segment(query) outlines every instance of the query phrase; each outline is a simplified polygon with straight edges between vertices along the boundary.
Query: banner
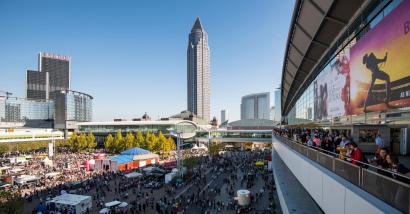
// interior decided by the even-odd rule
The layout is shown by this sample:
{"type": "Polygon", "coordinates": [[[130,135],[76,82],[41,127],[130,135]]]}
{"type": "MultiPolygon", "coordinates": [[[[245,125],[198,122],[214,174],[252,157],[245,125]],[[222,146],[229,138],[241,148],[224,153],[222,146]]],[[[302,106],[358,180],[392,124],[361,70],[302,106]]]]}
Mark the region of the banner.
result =
{"type": "Polygon", "coordinates": [[[53,143],[48,143],[48,157],[53,157],[54,153],[54,150],[53,143]]]}
{"type": "Polygon", "coordinates": [[[410,106],[410,6],[410,0],[404,0],[384,18],[359,41],[350,49],[350,105],[349,114],[358,114],[370,111],[381,111],[393,108],[397,108],[410,106]]]}
{"type": "Polygon", "coordinates": [[[315,80],[313,84],[314,98],[314,120],[321,120],[326,119],[332,117],[336,117],[345,115],[348,111],[349,84],[349,75],[350,71],[349,66],[349,57],[348,51],[344,51],[337,56],[335,61],[325,68],[321,75],[315,80]]]}

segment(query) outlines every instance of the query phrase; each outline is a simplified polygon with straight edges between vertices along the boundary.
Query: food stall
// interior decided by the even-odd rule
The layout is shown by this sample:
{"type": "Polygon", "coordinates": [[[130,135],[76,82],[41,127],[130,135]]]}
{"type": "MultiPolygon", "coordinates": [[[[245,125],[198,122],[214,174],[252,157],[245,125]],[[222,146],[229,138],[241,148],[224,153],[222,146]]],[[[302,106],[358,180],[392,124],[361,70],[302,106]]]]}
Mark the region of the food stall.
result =
{"type": "Polygon", "coordinates": [[[46,202],[47,206],[49,207],[50,211],[61,211],[66,210],[70,213],[76,213],[81,214],[91,210],[92,206],[92,200],[91,196],[82,195],[70,194],[63,194],[61,195],[56,197],[46,202]]]}

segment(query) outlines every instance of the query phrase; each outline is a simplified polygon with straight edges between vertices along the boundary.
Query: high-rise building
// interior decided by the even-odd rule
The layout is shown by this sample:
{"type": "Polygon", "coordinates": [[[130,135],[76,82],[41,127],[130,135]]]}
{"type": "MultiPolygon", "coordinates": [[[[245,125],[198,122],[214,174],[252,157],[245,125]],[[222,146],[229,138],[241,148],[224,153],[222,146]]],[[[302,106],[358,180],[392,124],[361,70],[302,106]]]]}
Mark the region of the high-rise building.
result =
{"type": "Polygon", "coordinates": [[[43,128],[51,128],[54,117],[54,101],[50,100],[36,100],[14,97],[8,97],[0,96],[0,127],[14,127],[23,126],[43,128]]]}
{"type": "Polygon", "coordinates": [[[228,115],[227,110],[223,109],[222,111],[221,109],[221,124],[222,124],[228,120],[228,115]]]}
{"type": "Polygon", "coordinates": [[[197,17],[193,27],[189,35],[189,39],[187,53],[187,102],[188,110],[203,119],[209,121],[210,117],[210,50],[208,44],[208,36],[203,27],[200,21],[199,17],[197,17]]]}
{"type": "Polygon", "coordinates": [[[275,106],[272,106],[270,109],[270,120],[275,121],[275,106]]]}
{"type": "MultiPolygon", "coordinates": [[[[26,108],[30,108],[39,111],[40,108],[44,111],[48,110],[47,105],[40,106],[36,103],[47,102],[51,102],[53,110],[51,118],[43,116],[39,119],[46,118],[48,122],[50,120],[54,120],[54,128],[67,130],[75,130],[78,122],[92,121],[92,103],[93,97],[87,94],[76,91],[70,90],[70,85],[71,69],[70,71],[71,58],[67,56],[40,52],[38,56],[38,71],[30,70],[26,70],[26,80],[27,100],[32,101],[33,102],[25,102],[32,105],[25,104],[26,108]],[[35,106],[31,103],[37,104],[35,109],[31,106],[35,106]]],[[[12,121],[23,120],[17,118],[23,118],[17,113],[22,112],[21,115],[26,112],[18,109],[23,106],[19,103],[15,104],[14,103],[3,110],[8,117],[4,119],[0,119],[0,121],[12,121]]],[[[0,108],[0,113],[2,112],[0,108]]]]}
{"type": "Polygon", "coordinates": [[[241,102],[241,120],[246,119],[265,119],[269,120],[270,116],[270,94],[271,93],[268,92],[264,93],[260,93],[247,95],[242,97],[241,102]]]}
{"type": "Polygon", "coordinates": [[[55,115],[55,128],[62,129],[75,129],[78,122],[86,122],[92,120],[92,105],[93,97],[87,94],[75,91],[69,90],[61,90],[55,97],[55,104],[56,108],[55,115]]]}
{"type": "Polygon", "coordinates": [[[274,117],[274,121],[279,123],[280,121],[281,123],[281,89],[279,88],[277,88],[274,93],[275,97],[274,100],[275,98],[275,104],[274,117]]]}
{"type": "Polygon", "coordinates": [[[47,72],[42,72],[31,70],[26,70],[26,82],[27,80],[26,87],[26,96],[28,99],[43,100],[47,99],[48,97],[48,82],[49,78],[47,72]]]}
{"type": "Polygon", "coordinates": [[[28,99],[54,99],[57,94],[62,90],[70,89],[70,57],[61,55],[40,52],[38,56],[38,71],[28,70],[26,72],[26,95],[28,99]]]}

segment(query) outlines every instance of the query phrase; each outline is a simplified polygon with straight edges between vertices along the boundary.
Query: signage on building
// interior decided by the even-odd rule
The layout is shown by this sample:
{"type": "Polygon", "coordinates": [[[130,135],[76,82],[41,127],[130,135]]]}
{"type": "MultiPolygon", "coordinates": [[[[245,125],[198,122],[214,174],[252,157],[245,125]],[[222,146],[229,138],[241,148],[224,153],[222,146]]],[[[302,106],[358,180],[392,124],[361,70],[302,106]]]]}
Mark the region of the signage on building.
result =
{"type": "Polygon", "coordinates": [[[49,143],[48,146],[48,155],[49,157],[53,157],[54,153],[53,154],[54,150],[53,143],[49,143]]]}
{"type": "Polygon", "coordinates": [[[55,59],[61,60],[70,61],[70,57],[68,56],[66,56],[55,54],[42,52],[41,55],[41,57],[43,57],[55,59]]]}

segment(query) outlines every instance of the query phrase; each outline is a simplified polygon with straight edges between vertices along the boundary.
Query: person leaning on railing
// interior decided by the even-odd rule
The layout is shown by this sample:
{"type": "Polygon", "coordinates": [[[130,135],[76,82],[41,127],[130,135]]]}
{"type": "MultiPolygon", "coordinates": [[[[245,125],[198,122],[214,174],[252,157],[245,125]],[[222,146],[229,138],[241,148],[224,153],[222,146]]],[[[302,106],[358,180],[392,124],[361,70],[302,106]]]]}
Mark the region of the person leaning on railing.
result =
{"type": "Polygon", "coordinates": [[[351,163],[355,165],[360,165],[360,163],[358,163],[363,161],[363,155],[361,150],[356,143],[352,142],[351,142],[346,145],[348,149],[351,152],[347,152],[347,156],[349,157],[351,163]]]}
{"type": "Polygon", "coordinates": [[[386,157],[386,161],[388,164],[388,169],[396,173],[403,175],[404,176],[395,175],[397,174],[390,174],[390,177],[392,177],[398,180],[409,184],[410,182],[410,170],[406,167],[403,164],[399,163],[398,158],[389,154],[387,154],[386,157]]]}

